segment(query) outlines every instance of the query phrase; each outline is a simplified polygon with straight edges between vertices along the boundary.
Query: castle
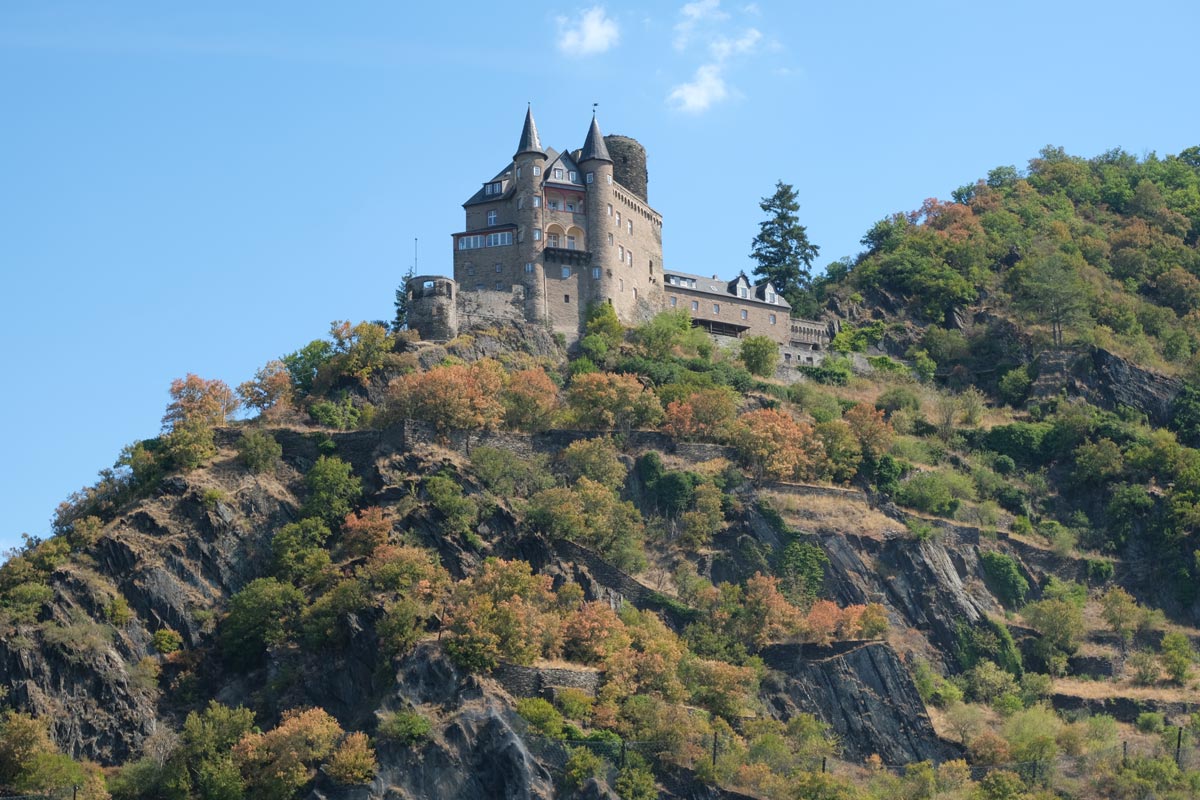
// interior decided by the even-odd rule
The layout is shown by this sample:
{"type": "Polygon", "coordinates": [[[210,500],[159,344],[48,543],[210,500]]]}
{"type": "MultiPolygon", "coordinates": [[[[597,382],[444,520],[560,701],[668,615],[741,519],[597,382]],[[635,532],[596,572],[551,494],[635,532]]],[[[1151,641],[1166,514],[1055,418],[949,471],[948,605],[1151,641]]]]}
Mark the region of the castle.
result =
{"type": "Polygon", "coordinates": [[[602,134],[594,114],[581,149],[560,152],[542,146],[532,112],[529,108],[513,159],[466,200],[464,230],[453,234],[453,278],[419,275],[408,280],[409,324],[428,340],[450,340],[463,328],[503,319],[543,324],[572,341],[580,337],[590,305],[608,302],[624,324],[637,325],[665,309],[687,310],[694,323],[720,339],[763,334],[779,343],[786,363],[811,364],[819,361],[830,336],[824,323],[792,319],[787,301],[768,282],[752,284],[743,273],[730,282],[664,268],[662,252],[662,216],[648,204],[646,150],[633,138],[602,134]]]}

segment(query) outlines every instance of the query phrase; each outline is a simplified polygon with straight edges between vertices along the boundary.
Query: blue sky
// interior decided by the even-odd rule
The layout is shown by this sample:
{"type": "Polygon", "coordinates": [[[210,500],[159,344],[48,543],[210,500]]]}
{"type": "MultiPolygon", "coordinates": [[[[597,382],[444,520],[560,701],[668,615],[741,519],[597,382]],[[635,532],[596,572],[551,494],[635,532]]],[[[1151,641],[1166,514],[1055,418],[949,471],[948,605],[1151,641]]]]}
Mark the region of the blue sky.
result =
{"type": "Polygon", "coordinates": [[[595,101],[604,132],[635,136],[649,152],[650,201],[664,216],[664,261],[671,268],[730,276],[744,268],[761,213],[756,204],[781,179],[796,186],[811,240],[821,247],[820,264],[857,252],[859,237],[878,219],[974,180],[999,164],[1023,165],[1048,143],[1088,157],[1118,145],[1133,153],[1173,153],[1200,142],[1193,58],[1200,13],[1194,3],[953,3],[642,2],[404,3],[396,2],[108,3],[7,0],[0,8],[0,264],[12,344],[0,398],[6,456],[0,462],[0,548],[14,545],[22,531],[45,535],[54,505],[112,463],[123,444],[156,435],[170,380],[191,371],[235,385],[267,361],[325,334],[332,319],[388,319],[394,289],[411,262],[417,238],[421,272],[449,271],[451,232],[462,227],[461,202],[512,156],[526,103],[531,101],[545,145],[579,147],[595,101]]]}

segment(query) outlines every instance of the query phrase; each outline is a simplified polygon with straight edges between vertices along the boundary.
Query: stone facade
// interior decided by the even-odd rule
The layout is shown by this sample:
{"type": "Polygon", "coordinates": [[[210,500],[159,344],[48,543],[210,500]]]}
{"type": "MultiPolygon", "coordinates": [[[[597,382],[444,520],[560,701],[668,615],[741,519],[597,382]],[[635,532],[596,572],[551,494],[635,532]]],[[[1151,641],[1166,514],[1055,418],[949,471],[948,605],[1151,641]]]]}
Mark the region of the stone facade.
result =
{"type": "Polygon", "coordinates": [[[649,205],[646,151],[634,138],[602,134],[594,116],[581,149],[560,151],[542,147],[531,111],[527,113],[516,155],[464,203],[464,230],[452,234],[454,279],[435,279],[450,286],[443,292],[427,293],[428,275],[409,281],[411,325],[427,339],[451,339],[457,329],[446,327],[445,296],[456,296],[455,324],[472,325],[515,318],[546,325],[574,342],[583,328],[590,305],[609,302],[622,322],[633,326],[668,308],[685,308],[695,323],[717,337],[768,336],[781,344],[785,364],[817,364],[830,337],[823,323],[790,319],[790,307],[769,283],[751,284],[744,274],[728,282],[663,269],[662,216],[649,205]]]}

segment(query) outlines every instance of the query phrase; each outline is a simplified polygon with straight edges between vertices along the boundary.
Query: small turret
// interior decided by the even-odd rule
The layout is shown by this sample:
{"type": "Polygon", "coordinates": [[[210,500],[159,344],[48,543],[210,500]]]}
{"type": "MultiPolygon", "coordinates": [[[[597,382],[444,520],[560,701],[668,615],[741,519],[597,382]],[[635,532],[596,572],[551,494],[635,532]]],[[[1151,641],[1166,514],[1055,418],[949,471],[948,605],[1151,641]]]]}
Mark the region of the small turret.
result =
{"type": "Polygon", "coordinates": [[[603,136],[594,114],[579,158],[580,165],[588,161],[603,161],[612,164],[613,162],[610,156],[603,136]]]}
{"type": "Polygon", "coordinates": [[[513,158],[517,161],[520,156],[528,154],[540,155],[545,160],[546,154],[541,145],[530,105],[527,109],[527,113],[524,122],[523,128],[517,150],[513,158]]]}

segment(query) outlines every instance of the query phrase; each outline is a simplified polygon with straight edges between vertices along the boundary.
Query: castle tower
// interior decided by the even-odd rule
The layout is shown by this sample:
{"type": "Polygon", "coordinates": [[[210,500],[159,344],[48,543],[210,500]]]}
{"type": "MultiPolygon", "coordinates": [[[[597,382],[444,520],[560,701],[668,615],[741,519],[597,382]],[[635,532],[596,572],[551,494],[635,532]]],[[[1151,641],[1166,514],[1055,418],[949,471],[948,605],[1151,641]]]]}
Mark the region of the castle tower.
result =
{"type": "Polygon", "coordinates": [[[407,282],[406,289],[408,304],[408,326],[417,331],[424,341],[447,341],[456,337],[458,333],[457,300],[457,286],[455,281],[443,276],[424,275],[411,277],[407,282]]]}
{"type": "Polygon", "coordinates": [[[612,302],[619,317],[622,317],[622,308],[616,295],[615,284],[619,266],[616,262],[616,246],[609,246],[609,238],[613,233],[613,221],[610,214],[615,214],[613,206],[613,162],[609,153],[594,114],[577,162],[583,172],[586,191],[585,212],[587,231],[587,249],[591,254],[591,268],[600,278],[591,282],[584,306],[607,301],[612,302]]]}
{"type": "Polygon", "coordinates": [[[517,282],[524,287],[526,319],[532,322],[543,322],[547,319],[545,268],[542,249],[542,178],[547,155],[541,144],[530,106],[528,107],[517,151],[513,157],[513,170],[516,198],[515,220],[517,227],[517,282]]]}

